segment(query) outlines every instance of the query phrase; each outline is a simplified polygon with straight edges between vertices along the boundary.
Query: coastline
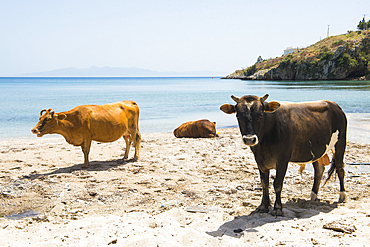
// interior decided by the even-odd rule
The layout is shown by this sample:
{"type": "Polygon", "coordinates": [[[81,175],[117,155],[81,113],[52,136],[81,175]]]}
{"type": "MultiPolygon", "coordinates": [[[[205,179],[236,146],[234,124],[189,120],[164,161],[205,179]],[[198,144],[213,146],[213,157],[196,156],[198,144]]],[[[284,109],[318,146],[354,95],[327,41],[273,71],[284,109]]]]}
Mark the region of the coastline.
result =
{"type": "MultiPolygon", "coordinates": [[[[370,113],[346,113],[347,118],[348,122],[347,133],[347,140],[361,143],[366,144],[370,144],[370,113]]],[[[6,142],[19,141],[35,141],[41,139],[32,134],[26,136],[14,137],[8,136],[10,137],[0,137],[0,143],[6,142]]],[[[61,135],[54,134],[52,135],[46,135],[41,138],[47,140],[60,139],[64,140],[61,135]]],[[[219,127],[216,125],[216,129],[222,129],[237,128],[237,122],[235,122],[235,126],[231,124],[219,127]]],[[[159,132],[157,133],[144,133],[147,134],[154,134],[169,133],[173,132],[159,132]]]]}
{"type": "MultiPolygon", "coordinates": [[[[282,198],[285,216],[276,218],[268,214],[251,214],[260,203],[261,195],[258,171],[252,152],[242,145],[238,128],[217,129],[221,137],[209,139],[176,139],[172,133],[142,134],[142,148],[139,161],[129,160],[120,165],[116,162],[123,154],[124,140],[108,143],[93,143],[90,155],[91,167],[82,170],[83,156],[80,148],[68,144],[61,138],[4,141],[0,142],[0,185],[1,197],[0,237],[4,245],[11,246],[41,243],[45,246],[60,246],[68,244],[74,246],[118,244],[129,246],[198,246],[202,245],[223,246],[256,246],[292,245],[309,246],[316,245],[337,246],[341,244],[365,245],[369,243],[370,217],[370,173],[360,170],[361,166],[347,166],[345,179],[348,199],[347,203],[337,204],[339,186],[337,179],[330,182],[318,192],[321,201],[311,203],[309,199],[313,178],[313,172],[306,168],[302,176],[298,174],[298,166],[290,164],[284,183],[282,198]],[[336,232],[322,227],[333,222],[350,227],[355,225],[356,229],[353,233],[336,232]],[[3,217],[31,211],[35,211],[34,215],[17,220],[3,217]],[[189,212],[189,206],[195,208],[195,213],[189,212]]],[[[348,142],[345,163],[370,163],[370,145],[348,142]]],[[[270,195],[273,201],[273,190],[271,186],[270,195]]],[[[129,159],[134,155],[131,148],[129,159]]]]}

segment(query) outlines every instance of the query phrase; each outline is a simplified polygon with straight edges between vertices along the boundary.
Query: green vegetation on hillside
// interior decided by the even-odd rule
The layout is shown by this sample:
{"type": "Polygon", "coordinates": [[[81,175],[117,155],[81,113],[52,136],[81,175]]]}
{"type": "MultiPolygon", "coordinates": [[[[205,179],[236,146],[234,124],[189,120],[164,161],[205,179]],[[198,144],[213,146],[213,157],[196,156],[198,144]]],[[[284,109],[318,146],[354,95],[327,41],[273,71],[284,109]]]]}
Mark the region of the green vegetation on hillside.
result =
{"type": "Polygon", "coordinates": [[[370,31],[350,31],[346,34],[335,36],[331,36],[320,41],[306,48],[300,49],[287,55],[275,58],[264,60],[259,57],[258,62],[245,69],[237,70],[232,74],[227,77],[231,78],[252,79],[258,79],[307,80],[314,80],[321,79],[325,80],[336,79],[351,79],[364,76],[370,76],[370,31]],[[252,78],[251,76],[256,73],[262,75],[258,78],[252,78]]]}

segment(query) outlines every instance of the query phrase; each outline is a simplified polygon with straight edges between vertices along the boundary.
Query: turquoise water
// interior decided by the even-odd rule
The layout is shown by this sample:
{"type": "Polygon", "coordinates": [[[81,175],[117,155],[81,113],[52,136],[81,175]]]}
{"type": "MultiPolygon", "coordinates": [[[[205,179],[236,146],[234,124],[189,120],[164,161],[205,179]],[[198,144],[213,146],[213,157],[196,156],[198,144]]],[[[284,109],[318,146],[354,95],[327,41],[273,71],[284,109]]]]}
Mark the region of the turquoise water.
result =
{"type": "Polygon", "coordinates": [[[167,77],[159,78],[142,77],[138,78],[126,77],[128,78],[0,78],[0,139],[36,138],[31,132],[31,128],[37,123],[40,111],[45,108],[52,108],[57,112],[65,111],[82,104],[103,104],[127,99],[136,101],[140,108],[140,129],[142,133],[149,133],[170,132],[184,122],[204,118],[217,122],[217,128],[237,126],[236,118],[232,115],[227,115],[219,110],[220,105],[233,102],[229,95],[242,96],[248,94],[261,96],[267,93],[271,96],[267,100],[277,100],[298,102],[325,99],[337,102],[347,114],[350,121],[349,139],[370,143],[370,81],[333,81],[329,82],[315,81],[306,82],[286,81],[257,81],[223,80],[218,78],[204,77],[176,78],[167,77]]]}

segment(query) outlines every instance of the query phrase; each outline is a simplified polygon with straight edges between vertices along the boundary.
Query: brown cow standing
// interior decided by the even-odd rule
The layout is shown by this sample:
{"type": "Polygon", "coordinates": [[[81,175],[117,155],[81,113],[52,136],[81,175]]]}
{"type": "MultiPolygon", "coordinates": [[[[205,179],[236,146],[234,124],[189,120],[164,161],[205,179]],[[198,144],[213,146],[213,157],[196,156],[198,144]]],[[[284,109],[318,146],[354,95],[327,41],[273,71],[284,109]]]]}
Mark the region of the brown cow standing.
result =
{"type": "Polygon", "coordinates": [[[311,199],[316,201],[322,176],[325,169],[321,164],[328,163],[327,151],[333,150],[333,158],[327,181],[335,170],[338,176],[340,185],[339,202],[345,201],[346,197],[344,183],[344,165],[343,161],[346,145],[347,120],[344,112],[336,103],[324,100],[311,102],[295,103],[271,101],[265,102],[269,95],[267,94],[262,97],[247,95],[240,98],[231,95],[236,104],[224,104],[219,109],[228,114],[236,114],[243,142],[252,150],[259,170],[263,193],[261,204],[257,209],[258,212],[269,212],[270,203],[269,192],[270,169],[276,169],[276,175],[274,180],[275,202],[272,214],[279,216],[283,215],[281,197],[283,182],[289,162],[300,163],[298,164],[312,163],[314,167],[314,181],[311,193],[311,199]]]}
{"type": "Polygon", "coordinates": [[[127,159],[132,141],[135,147],[135,152],[134,157],[136,160],[139,156],[139,151],[141,143],[141,136],[138,125],[139,115],[139,107],[134,101],[121,101],[119,102],[102,105],[84,105],[78,106],[69,111],[56,113],[51,109],[45,109],[40,112],[40,117],[39,121],[31,131],[39,137],[41,137],[46,134],[61,134],[69,144],[76,146],[81,146],[84,156],[84,168],[89,167],[89,154],[92,141],[105,142],[112,142],[117,140],[122,136],[126,143],[126,148],[123,160],[127,159]]]}
{"type": "Polygon", "coordinates": [[[217,136],[216,132],[216,128],[215,126],[216,122],[210,122],[209,120],[203,119],[202,120],[192,121],[184,123],[180,126],[174,130],[174,135],[178,138],[184,137],[191,138],[211,138],[217,136]]]}

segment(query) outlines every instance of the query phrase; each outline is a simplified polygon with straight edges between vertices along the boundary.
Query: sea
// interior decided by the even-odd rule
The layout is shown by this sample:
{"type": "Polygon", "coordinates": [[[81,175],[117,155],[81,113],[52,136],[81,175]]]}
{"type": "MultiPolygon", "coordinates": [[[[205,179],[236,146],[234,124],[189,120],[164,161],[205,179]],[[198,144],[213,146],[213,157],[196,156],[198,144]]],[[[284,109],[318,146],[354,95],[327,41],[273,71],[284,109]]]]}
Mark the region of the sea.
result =
{"type": "MultiPolygon", "coordinates": [[[[229,96],[234,95],[240,97],[244,95],[253,95],[262,96],[266,94],[270,95],[267,101],[276,100],[296,102],[320,100],[325,99],[338,103],[346,114],[349,121],[348,134],[348,140],[370,144],[370,81],[260,81],[226,80],[215,77],[90,77],[0,77],[0,140],[29,139],[37,139],[30,131],[38,121],[41,110],[51,108],[58,112],[67,111],[79,105],[90,104],[102,104],[125,100],[133,100],[139,105],[140,111],[139,127],[142,134],[171,132],[184,122],[205,119],[215,122],[217,128],[237,127],[237,121],[235,115],[228,115],[219,110],[220,106],[225,103],[234,103],[229,96]]],[[[58,135],[47,135],[51,137],[58,137],[58,135]]]]}

